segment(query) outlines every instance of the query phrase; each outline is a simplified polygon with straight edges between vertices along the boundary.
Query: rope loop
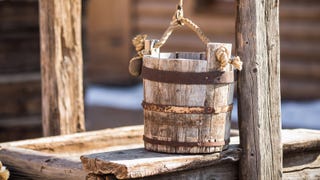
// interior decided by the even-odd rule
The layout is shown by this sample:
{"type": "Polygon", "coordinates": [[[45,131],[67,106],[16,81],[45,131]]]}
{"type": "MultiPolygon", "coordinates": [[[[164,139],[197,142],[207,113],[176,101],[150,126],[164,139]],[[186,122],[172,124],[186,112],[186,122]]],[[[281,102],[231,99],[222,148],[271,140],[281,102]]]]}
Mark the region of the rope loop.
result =
{"type": "Polygon", "coordinates": [[[137,55],[130,60],[129,65],[129,71],[131,75],[138,77],[141,73],[141,71],[142,61],[145,49],[145,40],[147,39],[147,35],[138,35],[132,40],[132,44],[134,45],[137,52],[137,55]]]}
{"type": "MultiPolygon", "coordinates": [[[[189,28],[194,31],[204,44],[206,45],[210,42],[209,38],[205,35],[198,25],[196,25],[193,21],[189,19],[184,17],[183,6],[183,0],[181,0],[177,6],[177,10],[173,16],[169,26],[159,41],[155,44],[153,48],[157,49],[162,47],[166,42],[174,30],[179,27],[185,25],[189,28]]],[[[144,54],[148,54],[145,49],[145,40],[147,39],[147,35],[137,35],[132,41],[133,45],[134,45],[137,52],[137,55],[130,60],[129,67],[129,72],[134,76],[139,76],[141,73],[142,61],[144,54]]],[[[216,57],[220,64],[220,70],[222,70],[226,67],[228,63],[234,66],[236,69],[241,70],[242,68],[242,62],[238,56],[230,58],[229,59],[230,55],[228,51],[225,47],[220,47],[216,52],[216,57]]]]}
{"type": "Polygon", "coordinates": [[[161,38],[158,43],[156,43],[154,48],[161,48],[166,42],[174,30],[180,26],[184,26],[185,25],[196,33],[203,43],[206,44],[210,42],[209,38],[205,35],[198,25],[197,25],[189,19],[184,17],[183,6],[183,0],[180,0],[179,4],[177,5],[177,9],[173,17],[169,27],[167,29],[161,38]]]}
{"type": "Polygon", "coordinates": [[[230,64],[240,71],[242,70],[242,68],[243,62],[241,61],[239,56],[237,56],[229,58],[230,55],[226,47],[222,46],[221,47],[217,49],[216,53],[215,53],[217,61],[220,63],[220,68],[218,69],[222,70],[226,67],[228,63],[230,64]]]}
{"type": "Polygon", "coordinates": [[[177,22],[177,24],[181,25],[182,27],[184,24],[182,21],[183,17],[184,19],[184,14],[183,7],[179,4],[177,7],[177,9],[175,13],[175,17],[173,19],[174,22],[176,18],[177,22]]]}

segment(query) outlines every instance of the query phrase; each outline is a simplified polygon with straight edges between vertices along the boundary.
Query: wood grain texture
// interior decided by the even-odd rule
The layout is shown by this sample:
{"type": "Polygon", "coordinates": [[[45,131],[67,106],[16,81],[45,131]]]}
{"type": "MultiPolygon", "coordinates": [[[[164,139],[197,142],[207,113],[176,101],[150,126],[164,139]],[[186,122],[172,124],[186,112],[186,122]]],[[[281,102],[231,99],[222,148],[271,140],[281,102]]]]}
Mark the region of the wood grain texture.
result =
{"type": "Polygon", "coordinates": [[[102,149],[108,147],[117,146],[121,146],[129,144],[142,143],[143,128],[142,124],[138,126],[133,126],[102,130],[65,135],[27,140],[4,143],[0,143],[0,147],[17,147],[21,148],[34,150],[52,154],[60,154],[60,155],[65,153],[70,154],[80,154],[86,152],[91,149],[102,149]]]}
{"type": "Polygon", "coordinates": [[[132,0],[122,0],[118,1],[110,0],[89,0],[87,8],[87,27],[86,32],[88,47],[88,61],[85,62],[85,69],[86,73],[85,80],[91,83],[114,85],[130,85],[137,81],[137,79],[131,76],[127,70],[128,62],[133,54],[131,42],[133,32],[131,26],[133,23],[132,13],[134,5],[132,0]]]}
{"type": "MultiPolygon", "coordinates": [[[[320,16],[319,12],[320,6],[320,1],[297,1],[282,0],[280,4],[280,12],[281,54],[281,62],[288,62],[285,64],[281,64],[281,77],[283,81],[291,80],[290,87],[281,86],[283,99],[300,99],[302,100],[319,98],[320,94],[319,91],[315,91],[303,93],[302,89],[301,81],[294,75],[301,72],[302,76],[300,76],[302,81],[308,81],[311,86],[316,87],[319,83],[319,79],[316,81],[309,81],[314,78],[316,73],[314,69],[319,65],[320,43],[320,16]],[[287,66],[293,67],[296,63],[291,62],[294,60],[304,65],[297,72],[295,68],[291,69],[287,66]],[[310,69],[308,69],[310,65],[318,63],[310,69]]],[[[207,1],[209,5],[201,6],[200,0],[189,0],[185,2],[184,9],[186,16],[190,18],[199,25],[206,35],[218,42],[229,42],[234,43],[235,37],[235,1],[207,1]]],[[[153,37],[160,37],[165,29],[175,9],[177,1],[163,0],[164,1],[152,0],[138,0],[132,8],[134,13],[132,29],[141,33],[145,33],[153,37]]],[[[186,51],[201,51],[203,48],[192,31],[176,30],[174,41],[168,41],[162,50],[178,51],[182,49],[186,51]]],[[[252,15],[255,13],[247,13],[252,15]]]]}
{"type": "Polygon", "coordinates": [[[9,148],[5,148],[0,150],[0,158],[5,159],[4,161],[8,166],[8,167],[13,174],[13,178],[20,174],[20,176],[26,177],[34,179],[46,179],[50,180],[59,179],[68,179],[73,180],[82,179],[86,176],[86,172],[81,169],[81,163],[78,161],[77,163],[73,162],[76,161],[71,157],[58,157],[43,153],[31,150],[19,148],[11,147],[9,148]]]}
{"type": "MultiPolygon", "coordinates": [[[[227,161],[225,163],[221,162],[214,164],[218,159],[212,158],[217,154],[205,155],[175,155],[149,152],[142,149],[132,148],[122,151],[116,151],[82,156],[82,161],[84,164],[84,168],[90,173],[95,174],[106,175],[112,173],[119,179],[128,178],[159,179],[193,179],[205,179],[210,177],[214,177],[217,179],[238,179],[238,161],[231,161],[236,155],[231,153],[241,153],[233,150],[239,142],[239,137],[234,137],[231,142],[232,146],[227,151],[223,151],[221,158],[226,155],[223,153],[231,152],[227,157],[231,162],[227,161]],[[184,158],[184,160],[180,162],[180,158],[184,158]],[[224,166],[224,169],[219,168],[224,166]]],[[[298,130],[282,130],[283,141],[282,144],[285,150],[284,153],[284,179],[288,179],[291,177],[315,177],[320,174],[320,173],[312,170],[320,168],[320,164],[319,160],[320,156],[320,131],[316,131],[301,129],[298,130]]]]}
{"type": "MultiPolygon", "coordinates": [[[[207,155],[181,155],[158,153],[147,151],[142,148],[133,148],[126,150],[118,151],[114,151],[81,156],[81,160],[84,168],[90,173],[97,174],[113,174],[119,179],[137,178],[160,174],[185,170],[190,169],[197,168],[219,164],[225,162],[234,162],[239,160],[240,150],[235,144],[227,150],[220,153],[209,154],[207,155]]],[[[236,137],[234,142],[237,142],[236,137]]]]}
{"type": "Polygon", "coordinates": [[[182,171],[174,172],[166,174],[161,175],[142,178],[138,178],[138,180],[234,180],[238,178],[238,172],[237,170],[238,166],[238,162],[224,162],[226,163],[209,166],[182,171]]]}
{"type": "Polygon", "coordinates": [[[4,75],[0,76],[0,104],[1,108],[0,111],[0,115],[2,119],[11,118],[24,117],[37,115],[40,116],[41,112],[41,85],[40,83],[41,79],[39,73],[20,73],[22,74],[8,75],[4,75]]]}
{"type": "MultiPolygon", "coordinates": [[[[32,177],[35,179],[70,179],[75,178],[83,179],[85,178],[90,179],[101,178],[109,180],[113,180],[117,179],[114,175],[108,174],[95,174],[88,171],[84,172],[81,166],[80,156],[84,155],[84,158],[89,158],[90,164],[82,165],[102,172],[111,171],[118,175],[122,173],[133,174],[136,176],[149,173],[155,176],[142,176],[138,178],[145,179],[200,179],[212,179],[233,180],[238,178],[238,160],[234,161],[235,156],[240,157],[241,152],[229,152],[239,145],[239,137],[232,138],[232,145],[229,150],[224,152],[219,160],[218,154],[200,155],[174,155],[148,152],[142,149],[143,145],[142,138],[143,130],[143,126],[133,126],[127,127],[88,132],[52,137],[48,137],[31,140],[27,140],[0,144],[0,159],[10,170],[13,178],[28,179],[32,177]],[[108,164],[112,167],[120,167],[120,169],[114,169],[102,164],[108,164]],[[122,171],[126,166],[131,167],[126,171],[122,171]],[[103,161],[104,157],[109,157],[109,161],[103,161]],[[153,172],[148,168],[150,167],[155,171],[153,172]],[[184,156],[186,161],[181,160],[184,156]],[[142,158],[147,156],[147,160],[142,158]],[[94,162],[100,162],[95,165],[94,162]]],[[[317,179],[320,175],[320,131],[316,131],[301,129],[297,130],[282,130],[284,153],[284,170],[283,179],[317,179]]]]}
{"type": "Polygon", "coordinates": [[[41,0],[39,5],[40,17],[41,51],[41,64],[42,86],[42,107],[43,129],[45,136],[67,134],[84,131],[85,129],[84,119],[83,90],[83,80],[81,38],[81,0],[59,0],[51,1],[41,0]]]}
{"type": "Polygon", "coordinates": [[[19,140],[24,139],[29,139],[33,138],[42,137],[42,129],[41,118],[40,114],[35,116],[30,116],[22,118],[15,118],[1,119],[0,122],[0,143],[2,142],[6,142],[19,140]]]}
{"type": "MultiPolygon", "coordinates": [[[[231,112],[206,114],[181,114],[158,112],[145,109],[144,111],[145,137],[152,139],[169,142],[171,141],[192,143],[203,142],[224,142],[228,140],[230,136],[230,122],[231,112]]],[[[207,84],[193,85],[166,83],[153,81],[144,79],[144,101],[147,103],[162,105],[190,107],[194,106],[201,107],[212,107],[215,109],[232,104],[233,100],[233,84],[207,84]]],[[[231,52],[231,44],[209,43],[208,47],[207,54],[201,53],[162,53],[159,55],[145,56],[143,62],[145,67],[157,70],[181,72],[202,72],[217,71],[219,68],[219,64],[216,59],[215,52],[219,47],[224,46],[231,52]]],[[[210,147],[201,146],[201,145],[192,147],[176,146],[145,142],[146,149],[160,152],[175,153],[204,153],[217,152],[227,148],[227,145],[218,145],[210,147]]],[[[228,66],[224,69],[227,71],[233,71],[232,67],[228,66]]]]}
{"type": "Polygon", "coordinates": [[[132,126],[113,129],[108,129],[90,132],[86,132],[60,136],[35,139],[4,143],[0,143],[0,158],[9,168],[12,174],[12,179],[82,179],[86,179],[87,173],[82,168],[80,157],[83,154],[87,154],[112,151],[117,151],[137,147],[143,147],[142,142],[143,126],[132,126]]]}
{"type": "Polygon", "coordinates": [[[282,178],[282,159],[281,136],[280,132],[281,128],[280,109],[280,59],[279,26],[279,1],[237,0],[237,28],[236,26],[237,45],[236,49],[238,54],[244,62],[243,70],[239,74],[238,84],[239,106],[239,118],[241,147],[243,148],[243,153],[240,164],[240,179],[252,180],[269,179],[277,180],[282,178]]]}
{"type": "Polygon", "coordinates": [[[0,20],[1,24],[0,29],[1,36],[0,37],[0,74],[31,73],[40,72],[40,64],[39,59],[40,55],[39,36],[39,26],[38,5],[38,1],[30,0],[25,1],[0,1],[0,20]]]}

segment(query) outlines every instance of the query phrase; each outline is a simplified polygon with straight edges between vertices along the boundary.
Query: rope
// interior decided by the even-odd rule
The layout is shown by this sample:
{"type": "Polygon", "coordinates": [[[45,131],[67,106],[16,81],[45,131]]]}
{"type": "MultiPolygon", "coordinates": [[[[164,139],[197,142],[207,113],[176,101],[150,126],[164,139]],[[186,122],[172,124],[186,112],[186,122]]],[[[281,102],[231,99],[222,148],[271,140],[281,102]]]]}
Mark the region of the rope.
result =
{"type": "Polygon", "coordinates": [[[183,0],[180,0],[179,6],[180,5],[182,8],[183,6],[183,0]]]}
{"type": "Polygon", "coordinates": [[[137,52],[137,57],[141,57],[141,58],[143,57],[144,43],[147,38],[147,35],[138,35],[132,40],[132,44],[134,45],[137,52]]]}
{"type": "Polygon", "coordinates": [[[154,48],[159,48],[163,46],[166,42],[174,30],[179,27],[182,26],[186,25],[189,28],[195,32],[204,44],[208,44],[210,41],[208,37],[206,37],[202,30],[201,30],[199,26],[194,23],[189,19],[184,17],[183,8],[183,0],[180,0],[180,2],[170,24],[170,25],[165,32],[158,43],[156,43],[154,48]]]}
{"type": "MultiPolygon", "coordinates": [[[[206,45],[210,42],[209,38],[205,35],[198,25],[196,25],[193,21],[189,19],[184,17],[183,6],[183,0],[180,0],[175,13],[173,16],[169,26],[166,30],[161,38],[154,46],[154,48],[161,48],[166,42],[175,29],[181,26],[185,25],[189,28],[195,32],[202,42],[206,45]]],[[[145,49],[144,43],[148,35],[137,35],[132,41],[133,45],[134,45],[137,52],[137,55],[130,60],[129,67],[129,71],[131,75],[135,76],[139,76],[141,73],[141,69],[142,65],[143,55],[146,54],[145,49]]],[[[227,65],[229,63],[235,67],[236,69],[241,70],[242,68],[242,62],[238,56],[230,59],[228,51],[225,47],[221,47],[217,50],[216,55],[217,59],[220,63],[220,70],[223,70],[227,65]]]]}
{"type": "Polygon", "coordinates": [[[231,64],[237,69],[240,71],[242,70],[243,63],[240,58],[239,56],[234,56],[236,57],[232,57],[229,62],[231,64]]]}
{"type": "Polygon", "coordinates": [[[10,175],[9,171],[7,170],[5,166],[2,165],[1,160],[0,163],[0,180],[8,180],[10,175]]]}
{"type": "Polygon", "coordinates": [[[147,38],[147,35],[138,35],[132,40],[132,44],[134,45],[137,52],[137,55],[130,60],[129,65],[129,70],[130,74],[137,77],[138,76],[141,74],[142,58],[143,60],[144,50],[145,48],[144,43],[147,38]]]}
{"type": "Polygon", "coordinates": [[[234,57],[230,58],[229,57],[230,54],[229,53],[226,47],[222,46],[223,47],[218,48],[215,55],[220,64],[220,68],[218,69],[222,70],[226,67],[228,63],[230,64],[240,71],[242,70],[242,68],[243,62],[241,61],[239,56],[234,57]]]}

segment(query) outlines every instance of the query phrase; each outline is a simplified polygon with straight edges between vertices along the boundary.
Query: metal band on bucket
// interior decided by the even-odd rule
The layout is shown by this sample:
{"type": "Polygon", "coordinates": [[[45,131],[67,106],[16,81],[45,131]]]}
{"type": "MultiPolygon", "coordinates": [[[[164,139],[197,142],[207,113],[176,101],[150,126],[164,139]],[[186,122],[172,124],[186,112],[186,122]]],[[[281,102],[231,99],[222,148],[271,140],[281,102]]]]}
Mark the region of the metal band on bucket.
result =
{"type": "Polygon", "coordinates": [[[165,145],[175,147],[214,147],[223,146],[229,144],[230,140],[230,139],[223,141],[214,141],[216,140],[209,141],[211,140],[204,142],[186,142],[170,141],[158,140],[149,138],[145,136],[143,136],[143,138],[144,142],[152,144],[161,145],[165,145]]]}
{"type": "Polygon", "coordinates": [[[143,101],[142,104],[144,110],[160,112],[168,113],[183,114],[215,114],[231,112],[233,108],[233,104],[228,105],[226,106],[222,106],[214,108],[213,107],[193,106],[176,106],[170,105],[154,104],[143,101]]]}
{"type": "Polygon", "coordinates": [[[235,80],[234,73],[235,75],[234,71],[228,71],[224,72],[220,71],[204,72],[183,72],[169,71],[153,69],[143,66],[142,69],[142,78],[145,79],[152,81],[159,82],[167,83],[182,84],[229,84],[234,82],[235,80]]]}

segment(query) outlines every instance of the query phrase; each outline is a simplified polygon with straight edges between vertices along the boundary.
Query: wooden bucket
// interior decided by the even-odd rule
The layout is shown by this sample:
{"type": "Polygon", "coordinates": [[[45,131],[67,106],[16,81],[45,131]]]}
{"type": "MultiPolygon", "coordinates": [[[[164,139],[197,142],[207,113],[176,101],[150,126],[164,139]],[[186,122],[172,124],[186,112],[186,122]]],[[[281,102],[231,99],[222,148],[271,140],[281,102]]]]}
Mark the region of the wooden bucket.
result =
{"type": "Polygon", "coordinates": [[[223,45],[231,55],[232,44],[212,43],[208,43],[207,48],[207,53],[152,53],[152,55],[145,55],[143,59],[142,75],[144,87],[144,100],[142,104],[144,109],[144,137],[145,149],[153,151],[171,153],[209,153],[222,151],[227,148],[230,140],[230,123],[233,99],[234,85],[234,68],[229,64],[221,71],[219,70],[220,64],[216,61],[215,51],[223,45]]]}

